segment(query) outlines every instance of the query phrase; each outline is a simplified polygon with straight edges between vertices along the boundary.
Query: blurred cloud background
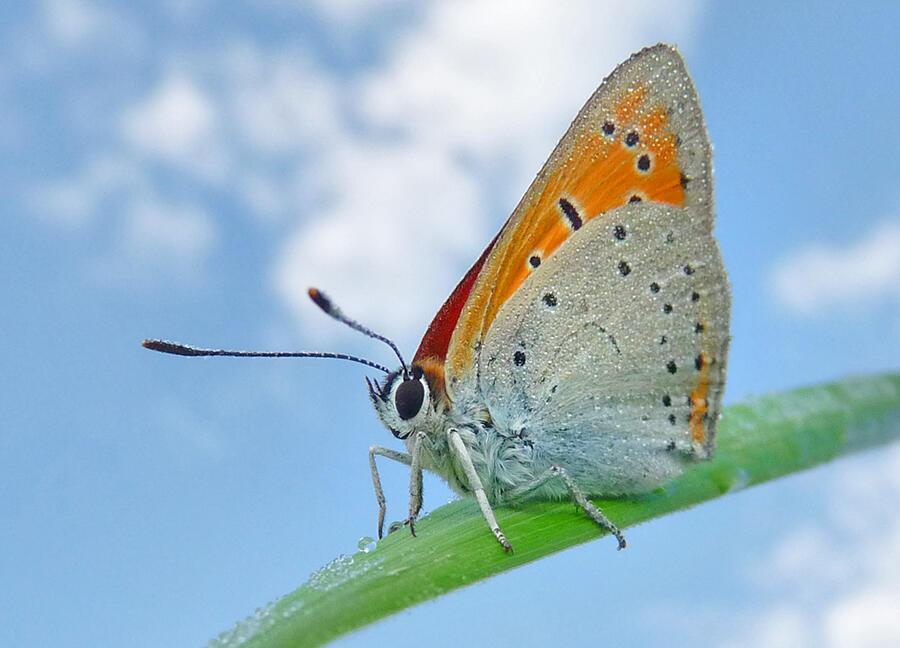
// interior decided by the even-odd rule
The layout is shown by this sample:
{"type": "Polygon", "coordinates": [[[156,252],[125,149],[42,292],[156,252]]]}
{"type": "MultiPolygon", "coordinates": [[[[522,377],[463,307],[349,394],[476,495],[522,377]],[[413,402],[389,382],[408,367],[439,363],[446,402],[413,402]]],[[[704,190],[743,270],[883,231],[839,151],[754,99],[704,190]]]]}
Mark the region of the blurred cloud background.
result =
{"type": "MultiPolygon", "coordinates": [[[[210,346],[343,350],[390,362],[388,351],[331,322],[307,302],[305,289],[320,285],[351,315],[395,338],[410,356],[432,315],[514,206],[565,128],[602,78],[633,51],[661,40],[679,45],[698,86],[715,152],[718,233],[735,292],[729,399],[900,365],[900,97],[899,6],[893,3],[787,5],[776,3],[344,1],[231,3],[191,0],[131,3],[95,0],[49,0],[0,6],[0,278],[0,520],[0,645],[187,646],[202,644],[256,608],[297,587],[311,572],[374,531],[376,510],[365,456],[369,444],[392,442],[369,408],[359,366],[325,362],[186,361],[141,351],[139,340],[157,336],[210,346]]],[[[569,645],[885,645],[900,642],[900,447],[847,460],[630,530],[630,550],[617,555],[608,541],[585,545],[391,618],[338,642],[345,646],[563,643],[569,645]]],[[[383,470],[391,520],[404,517],[407,470],[389,465],[383,470]]],[[[443,483],[426,480],[426,508],[436,508],[451,496],[443,483]]]]}

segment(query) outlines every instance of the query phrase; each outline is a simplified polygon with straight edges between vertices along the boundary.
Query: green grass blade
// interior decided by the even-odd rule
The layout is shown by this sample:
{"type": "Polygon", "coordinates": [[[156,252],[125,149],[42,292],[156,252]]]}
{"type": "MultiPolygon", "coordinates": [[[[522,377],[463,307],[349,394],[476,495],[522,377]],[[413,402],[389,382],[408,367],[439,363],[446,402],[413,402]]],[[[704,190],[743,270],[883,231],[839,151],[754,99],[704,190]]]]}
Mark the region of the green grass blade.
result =
{"type": "MultiPolygon", "coordinates": [[[[339,558],[315,573],[306,584],[219,636],[214,646],[239,645],[266,648],[318,645],[398,611],[561,550],[599,537],[605,533],[568,503],[536,503],[518,510],[498,509],[497,518],[516,550],[511,556],[504,553],[488,531],[473,500],[466,499],[439,508],[418,523],[416,539],[403,529],[380,541],[375,551],[339,558]]],[[[721,421],[716,459],[699,464],[665,487],[637,498],[596,501],[603,511],[623,528],[759,483],[821,464],[834,458],[900,438],[900,374],[887,374],[836,382],[765,397],[728,408],[721,421]]],[[[599,549],[614,553],[613,543],[599,549]]]]}

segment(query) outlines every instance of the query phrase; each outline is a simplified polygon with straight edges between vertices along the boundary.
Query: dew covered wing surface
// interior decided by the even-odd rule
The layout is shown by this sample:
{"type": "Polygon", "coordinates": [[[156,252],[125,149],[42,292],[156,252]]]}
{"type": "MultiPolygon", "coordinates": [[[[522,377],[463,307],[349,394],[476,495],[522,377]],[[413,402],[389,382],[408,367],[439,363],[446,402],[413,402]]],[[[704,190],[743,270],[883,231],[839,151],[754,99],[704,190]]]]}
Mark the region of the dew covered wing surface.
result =
{"type": "Polygon", "coordinates": [[[530,275],[567,245],[570,238],[592,219],[604,219],[611,210],[637,201],[661,203],[696,209],[694,217],[705,221],[708,231],[712,229],[712,186],[709,144],[697,95],[680,54],[671,47],[659,45],[640,51],[615,69],[585,104],[500,233],[473,286],[453,331],[446,359],[447,390],[451,397],[463,396],[473,389],[477,352],[501,309],[530,275]]]}
{"type": "Polygon", "coordinates": [[[645,491],[679,473],[686,457],[705,457],[712,450],[723,388],[728,342],[730,294],[718,247],[712,236],[708,215],[691,209],[642,202],[622,207],[588,223],[530,277],[504,306],[487,335],[479,357],[478,387],[500,433],[519,434],[533,443],[538,463],[564,465],[585,489],[597,495],[645,491]]]}

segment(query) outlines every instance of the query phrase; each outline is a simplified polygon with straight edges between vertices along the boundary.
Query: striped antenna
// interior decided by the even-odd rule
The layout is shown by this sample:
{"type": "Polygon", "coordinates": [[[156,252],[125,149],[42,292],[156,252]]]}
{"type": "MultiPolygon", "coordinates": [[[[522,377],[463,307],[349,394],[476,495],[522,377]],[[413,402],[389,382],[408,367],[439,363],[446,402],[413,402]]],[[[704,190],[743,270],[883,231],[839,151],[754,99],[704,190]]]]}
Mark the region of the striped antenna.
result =
{"type": "Polygon", "coordinates": [[[389,369],[382,365],[366,359],[346,354],[329,352],[270,352],[242,351],[218,349],[205,349],[157,339],[145,339],[141,345],[145,348],[164,353],[183,356],[196,357],[221,356],[230,357],[322,358],[346,360],[362,364],[389,374],[389,369]]]}

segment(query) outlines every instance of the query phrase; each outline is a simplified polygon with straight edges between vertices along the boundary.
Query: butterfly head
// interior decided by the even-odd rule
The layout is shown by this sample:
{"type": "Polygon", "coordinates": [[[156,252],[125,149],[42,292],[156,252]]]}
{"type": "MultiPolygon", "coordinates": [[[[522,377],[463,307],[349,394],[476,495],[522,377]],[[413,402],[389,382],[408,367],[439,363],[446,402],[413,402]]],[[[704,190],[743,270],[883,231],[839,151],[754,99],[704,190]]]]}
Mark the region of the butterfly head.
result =
{"type": "Polygon", "coordinates": [[[382,384],[367,378],[367,382],[370,398],[379,417],[385,426],[399,439],[406,439],[415,431],[424,427],[425,423],[434,413],[434,405],[428,381],[421,367],[414,365],[409,369],[400,369],[389,374],[382,384]]]}

